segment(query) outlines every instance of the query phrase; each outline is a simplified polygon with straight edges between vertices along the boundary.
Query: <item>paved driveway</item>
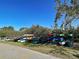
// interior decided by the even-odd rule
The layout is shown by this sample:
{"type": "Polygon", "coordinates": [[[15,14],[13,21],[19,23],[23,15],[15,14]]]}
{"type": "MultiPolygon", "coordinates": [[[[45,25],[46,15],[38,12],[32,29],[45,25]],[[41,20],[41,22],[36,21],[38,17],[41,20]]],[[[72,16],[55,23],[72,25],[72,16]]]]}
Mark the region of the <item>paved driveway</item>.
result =
{"type": "Polygon", "coordinates": [[[0,59],[60,59],[53,56],[51,56],[44,54],[34,51],[24,48],[20,47],[7,44],[0,43],[0,59]]]}

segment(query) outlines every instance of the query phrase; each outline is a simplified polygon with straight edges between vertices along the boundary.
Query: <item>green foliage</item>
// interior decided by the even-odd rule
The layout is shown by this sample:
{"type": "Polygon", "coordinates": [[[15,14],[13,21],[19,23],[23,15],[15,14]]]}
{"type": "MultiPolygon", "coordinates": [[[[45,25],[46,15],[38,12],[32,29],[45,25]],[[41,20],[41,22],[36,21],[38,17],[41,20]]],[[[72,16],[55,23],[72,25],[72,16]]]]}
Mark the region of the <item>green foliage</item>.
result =
{"type": "MultiPolygon", "coordinates": [[[[56,2],[56,6],[57,10],[56,8],[57,11],[55,19],[55,23],[57,23],[58,20],[62,17],[63,17],[63,13],[65,15],[64,19],[66,23],[66,25],[72,22],[72,20],[77,19],[79,19],[79,0],[73,0],[67,1],[69,0],[64,0],[64,2],[61,1],[63,0],[55,0],[56,2]]],[[[63,21],[63,23],[64,23],[64,22],[63,21]]]]}
{"type": "Polygon", "coordinates": [[[4,37],[2,36],[7,37],[12,37],[17,36],[18,32],[14,30],[15,29],[11,26],[7,27],[4,27],[0,29],[0,37],[4,37]]]}
{"type": "Polygon", "coordinates": [[[11,26],[7,26],[9,27],[4,27],[0,29],[2,30],[13,30],[15,29],[11,26]]]}
{"type": "Polygon", "coordinates": [[[37,25],[32,25],[32,27],[30,28],[28,28],[22,32],[23,34],[26,33],[30,33],[35,35],[35,37],[39,37],[46,36],[50,31],[50,29],[37,25]]]}
{"type": "Polygon", "coordinates": [[[19,31],[23,31],[27,29],[26,27],[23,27],[19,29],[19,31]]]}

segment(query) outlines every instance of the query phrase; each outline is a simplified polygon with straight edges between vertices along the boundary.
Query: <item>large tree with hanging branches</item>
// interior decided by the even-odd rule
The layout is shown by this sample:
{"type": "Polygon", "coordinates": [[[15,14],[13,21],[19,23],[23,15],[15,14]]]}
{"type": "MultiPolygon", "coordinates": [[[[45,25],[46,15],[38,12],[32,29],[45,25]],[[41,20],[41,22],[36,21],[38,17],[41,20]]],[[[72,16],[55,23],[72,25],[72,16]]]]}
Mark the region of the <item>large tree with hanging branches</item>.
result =
{"type": "Polygon", "coordinates": [[[70,24],[74,19],[78,19],[79,17],[79,0],[55,0],[56,4],[56,9],[57,11],[54,23],[55,23],[55,28],[57,25],[57,21],[61,18],[63,14],[65,15],[64,20],[62,24],[63,26],[63,23],[66,28],[66,25],[70,24]]]}

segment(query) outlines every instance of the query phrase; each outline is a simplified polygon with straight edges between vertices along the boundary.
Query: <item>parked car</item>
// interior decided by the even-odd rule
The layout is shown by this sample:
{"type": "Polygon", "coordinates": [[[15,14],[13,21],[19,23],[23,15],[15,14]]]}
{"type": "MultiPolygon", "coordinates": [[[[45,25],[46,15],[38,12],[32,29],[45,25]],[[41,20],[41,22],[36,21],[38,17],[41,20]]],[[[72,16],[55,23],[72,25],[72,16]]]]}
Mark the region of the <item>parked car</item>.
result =
{"type": "Polygon", "coordinates": [[[18,42],[22,42],[22,43],[27,41],[27,38],[23,37],[24,38],[20,38],[18,41],[18,42]]]}
{"type": "Polygon", "coordinates": [[[23,43],[27,41],[25,39],[21,39],[19,40],[18,41],[18,42],[22,42],[23,43]]]}

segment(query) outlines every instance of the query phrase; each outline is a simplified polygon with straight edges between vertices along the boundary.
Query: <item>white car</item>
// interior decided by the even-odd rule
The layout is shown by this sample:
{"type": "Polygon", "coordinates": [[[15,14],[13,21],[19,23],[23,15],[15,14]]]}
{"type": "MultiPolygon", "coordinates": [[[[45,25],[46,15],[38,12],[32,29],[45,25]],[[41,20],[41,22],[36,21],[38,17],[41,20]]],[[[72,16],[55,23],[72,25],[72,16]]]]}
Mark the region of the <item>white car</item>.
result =
{"type": "Polygon", "coordinates": [[[22,43],[26,42],[26,38],[21,38],[23,39],[18,40],[18,42],[22,42],[22,43]]]}

